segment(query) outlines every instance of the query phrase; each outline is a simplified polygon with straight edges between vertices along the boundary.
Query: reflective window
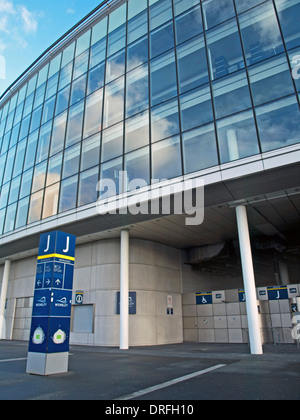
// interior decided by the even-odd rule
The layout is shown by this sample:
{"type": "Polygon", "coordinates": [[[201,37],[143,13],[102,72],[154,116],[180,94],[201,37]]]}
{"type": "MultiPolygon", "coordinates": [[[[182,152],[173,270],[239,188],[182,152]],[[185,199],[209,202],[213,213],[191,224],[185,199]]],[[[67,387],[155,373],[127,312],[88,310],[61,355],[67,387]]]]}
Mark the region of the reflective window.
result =
{"type": "Polygon", "coordinates": [[[31,195],[29,209],[28,220],[28,224],[38,221],[41,219],[41,215],[43,199],[43,190],[31,195]]]}
{"type": "Polygon", "coordinates": [[[65,110],[65,112],[61,114],[54,119],[53,129],[52,136],[50,152],[50,156],[62,150],[64,146],[65,133],[66,129],[67,116],[67,112],[65,110]]]}
{"type": "Polygon", "coordinates": [[[104,128],[114,124],[122,120],[124,115],[124,77],[122,77],[106,86],[105,93],[104,118],[104,128]]]}
{"type": "Polygon", "coordinates": [[[40,125],[41,121],[42,112],[43,108],[43,106],[40,106],[40,107],[34,110],[32,114],[32,116],[30,128],[30,133],[34,132],[40,125]]]}
{"type": "Polygon", "coordinates": [[[71,62],[61,70],[60,74],[59,85],[59,90],[63,89],[63,88],[71,83],[73,67],[73,62],[71,62]]]}
{"type": "Polygon", "coordinates": [[[90,68],[92,68],[94,67],[105,60],[106,54],[106,38],[98,42],[94,45],[92,46],[90,56],[90,68]]]}
{"type": "Polygon", "coordinates": [[[14,229],[15,217],[16,213],[17,203],[15,203],[7,207],[6,218],[5,220],[4,231],[2,232],[6,233],[13,230],[14,229]]]}
{"type": "Polygon", "coordinates": [[[143,11],[128,21],[128,43],[129,45],[132,41],[133,42],[147,33],[148,25],[148,20],[147,11],[143,11]]]}
{"type": "Polygon", "coordinates": [[[9,193],[10,183],[8,183],[3,186],[2,186],[0,198],[0,208],[2,208],[6,207],[8,201],[8,197],[9,193]]]}
{"type": "Polygon", "coordinates": [[[74,63],[73,80],[74,80],[86,73],[88,68],[89,53],[90,52],[86,51],[83,53],[75,59],[74,63]]]}
{"type": "Polygon", "coordinates": [[[219,118],[244,110],[251,107],[251,102],[250,95],[246,73],[243,71],[228,77],[227,77],[213,83],[213,92],[215,109],[216,117],[219,118]]]}
{"type": "Polygon", "coordinates": [[[51,98],[44,104],[43,114],[41,123],[43,124],[47,122],[53,118],[54,114],[55,106],[55,102],[56,98],[55,96],[51,98]]]}
{"type": "Polygon", "coordinates": [[[61,213],[75,208],[76,206],[77,191],[78,175],[74,176],[66,179],[61,182],[61,188],[59,206],[59,213],[61,213]]]}
{"type": "Polygon", "coordinates": [[[177,99],[163,104],[156,107],[152,109],[151,114],[151,139],[153,143],[164,138],[169,137],[179,132],[179,122],[178,103],[177,99]]]}
{"type": "Polygon", "coordinates": [[[70,106],[71,106],[78,102],[84,98],[86,93],[86,86],[87,76],[86,74],[73,82],[71,89],[71,93],[70,106]]]}
{"type": "Polygon", "coordinates": [[[294,92],[294,89],[289,67],[285,55],[280,57],[263,63],[249,69],[250,80],[254,104],[257,105],[285,96],[294,92]]]}
{"type": "Polygon", "coordinates": [[[26,225],[28,210],[29,201],[29,197],[27,197],[19,201],[18,206],[17,214],[16,217],[15,228],[17,229],[26,225]]]}
{"type": "Polygon", "coordinates": [[[292,76],[294,80],[296,87],[297,91],[300,92],[300,49],[297,49],[290,52],[289,57],[291,65],[292,71],[292,76]]]}
{"type": "Polygon", "coordinates": [[[91,69],[88,75],[88,81],[87,96],[104,86],[104,74],[105,64],[103,63],[91,69]]]}
{"type": "Polygon", "coordinates": [[[227,75],[244,67],[244,63],[241,45],[236,21],[235,19],[211,31],[207,32],[207,41],[208,45],[209,61],[212,79],[216,79],[227,75]]]}
{"type": "Polygon", "coordinates": [[[70,85],[69,85],[64,89],[62,90],[58,93],[57,98],[56,108],[55,115],[57,115],[66,110],[68,106],[69,102],[70,92],[70,85]]]}
{"type": "MultiPolygon", "coordinates": [[[[109,179],[110,180],[114,182],[115,186],[115,191],[117,195],[121,192],[119,188],[119,174],[121,170],[122,172],[122,158],[117,158],[101,165],[101,174],[100,176],[101,180],[109,179]]],[[[102,191],[100,189],[99,194],[100,198],[104,193],[107,197],[115,195],[113,191],[109,191],[106,189],[102,191]]]]}
{"type": "Polygon", "coordinates": [[[126,25],[124,25],[109,34],[108,38],[107,55],[110,56],[117,52],[125,47],[126,35],[126,25]]]}
{"type": "Polygon", "coordinates": [[[52,185],[53,184],[59,181],[61,178],[62,158],[63,154],[59,153],[49,159],[48,169],[46,182],[46,186],[52,185]]]}
{"type": "Polygon", "coordinates": [[[75,174],[78,173],[79,169],[80,151],[81,148],[79,144],[74,146],[67,149],[66,150],[64,154],[64,158],[63,169],[62,178],[66,178],[75,174]]]}
{"type": "Polygon", "coordinates": [[[17,176],[19,177],[13,179],[11,182],[10,192],[9,197],[8,204],[10,204],[17,201],[18,199],[20,187],[21,176],[17,176]]]}
{"type": "Polygon", "coordinates": [[[31,191],[31,187],[33,175],[33,168],[31,168],[31,169],[23,173],[22,177],[22,181],[20,191],[20,195],[19,197],[20,199],[29,195],[31,191]]]}
{"type": "Polygon", "coordinates": [[[175,21],[176,43],[179,44],[203,32],[202,19],[201,13],[200,6],[197,7],[176,18],[175,21]]]}
{"type": "Polygon", "coordinates": [[[111,57],[107,60],[106,79],[106,83],[108,83],[123,75],[125,72],[125,50],[124,50],[120,52],[111,57]]]}
{"type": "Polygon", "coordinates": [[[258,142],[252,110],[247,112],[236,115],[222,120],[217,123],[218,139],[221,158],[221,163],[225,163],[257,154],[260,152],[258,142]]]}
{"type": "Polygon", "coordinates": [[[275,0],[276,7],[278,12],[279,19],[285,42],[287,49],[291,49],[300,45],[300,27],[299,23],[300,9],[300,0],[275,0]],[[299,19],[295,19],[296,16],[299,19]]]}
{"type": "Polygon", "coordinates": [[[146,111],[133,117],[128,119],[125,124],[125,151],[126,153],[144,146],[149,143],[149,113],[150,112],[146,111]]]}
{"type": "Polygon", "coordinates": [[[96,167],[88,170],[80,174],[79,188],[78,199],[78,206],[82,206],[87,204],[92,203],[97,201],[97,191],[96,189],[98,181],[99,181],[98,176],[98,166],[96,167]]]}
{"type": "Polygon", "coordinates": [[[98,134],[86,140],[82,143],[81,162],[81,166],[80,170],[83,171],[99,164],[100,152],[100,134],[98,134]]]}
{"type": "Polygon", "coordinates": [[[148,74],[148,66],[141,66],[127,74],[127,79],[126,102],[126,117],[130,116],[139,112],[149,107],[149,97],[148,74]]]}
{"type": "Polygon", "coordinates": [[[176,16],[189,9],[199,3],[199,0],[173,0],[175,17],[176,16]]]}
{"type": "Polygon", "coordinates": [[[47,83],[47,87],[46,91],[45,100],[49,99],[50,98],[54,95],[56,94],[58,86],[59,73],[56,73],[54,76],[49,79],[47,83]]]}
{"type": "Polygon", "coordinates": [[[5,217],[5,215],[6,209],[2,209],[1,211],[0,209],[0,234],[2,234],[3,230],[4,223],[5,217]]]}
{"type": "Polygon", "coordinates": [[[14,163],[15,154],[16,150],[16,146],[13,147],[13,148],[8,151],[7,159],[6,164],[3,181],[3,183],[5,183],[11,179],[12,172],[14,163]]]}
{"type": "Polygon", "coordinates": [[[170,52],[153,60],[150,65],[151,73],[150,77],[151,91],[151,102],[152,106],[157,104],[170,98],[177,94],[176,70],[175,63],[175,57],[174,52],[170,52]]]}
{"type": "Polygon", "coordinates": [[[103,38],[107,35],[108,17],[104,17],[103,19],[94,26],[93,25],[92,32],[92,38],[91,42],[92,46],[103,38]]]}
{"type": "Polygon", "coordinates": [[[145,181],[146,185],[150,183],[149,151],[149,147],[143,148],[125,155],[125,171],[127,171],[128,181],[129,182],[133,180],[141,179],[145,181]]]}
{"type": "Polygon", "coordinates": [[[238,13],[241,13],[261,3],[266,0],[234,0],[236,4],[236,8],[238,13]]]}
{"type": "Polygon", "coordinates": [[[233,0],[208,0],[203,2],[203,6],[204,20],[206,29],[209,29],[231,18],[235,15],[233,0]]]}
{"type": "Polygon", "coordinates": [[[204,43],[204,39],[200,37],[186,43],[177,48],[178,71],[179,83],[179,88],[181,94],[208,82],[209,80],[205,47],[204,43]]]}
{"type": "Polygon", "coordinates": [[[151,0],[149,1],[150,11],[150,30],[152,30],[171,19],[172,19],[172,4],[171,0],[151,0]]]}
{"type": "Polygon", "coordinates": [[[84,107],[84,101],[83,101],[70,108],[69,111],[69,115],[68,119],[66,139],[66,143],[65,147],[68,147],[77,142],[81,140],[82,136],[83,115],[84,107]]]}
{"type": "Polygon", "coordinates": [[[32,187],[32,192],[35,192],[43,188],[45,183],[46,171],[47,163],[46,161],[40,164],[35,167],[33,180],[32,187]]]}
{"type": "Polygon", "coordinates": [[[101,161],[104,162],[120,155],[123,153],[123,122],[103,131],[102,138],[102,150],[101,161]]]}
{"type": "Polygon", "coordinates": [[[41,127],[40,133],[36,158],[36,163],[39,163],[48,158],[49,153],[49,150],[51,134],[52,126],[52,122],[51,122],[41,127]]]}
{"type": "Polygon", "coordinates": [[[100,131],[102,127],[102,115],[103,93],[103,89],[100,89],[93,94],[88,97],[86,101],[86,109],[84,123],[84,130],[83,137],[85,138],[100,131]]]}
{"type": "Polygon", "coordinates": [[[76,50],[75,55],[76,57],[83,53],[85,50],[89,48],[90,44],[91,30],[89,30],[86,32],[77,39],[76,46],[76,50]]]}
{"type": "Polygon", "coordinates": [[[182,126],[182,130],[185,131],[213,120],[213,114],[212,109],[211,96],[209,87],[205,87],[193,91],[180,97],[181,119],[182,126]]]}
{"type": "MultiPolygon", "coordinates": [[[[18,144],[17,149],[14,167],[13,175],[14,177],[22,173],[23,165],[25,154],[26,147],[27,143],[27,140],[25,139],[18,144]]],[[[1,181],[1,173],[0,175],[0,183],[1,181]]],[[[1,157],[0,159],[0,166],[1,164],[1,157]]]]}
{"type": "Polygon", "coordinates": [[[127,52],[127,70],[129,71],[138,66],[144,63],[148,60],[148,36],[146,36],[128,47],[127,52]]]}
{"type": "Polygon", "coordinates": [[[257,7],[244,14],[239,17],[241,32],[247,63],[249,65],[254,64],[267,58],[280,54],[283,50],[283,45],[274,9],[272,3],[269,2],[257,7]]]}
{"type": "Polygon", "coordinates": [[[42,219],[44,219],[52,216],[57,214],[58,206],[59,189],[60,185],[61,184],[57,183],[45,189],[45,194],[43,208],[43,212],[42,219]]]}
{"type": "Polygon", "coordinates": [[[180,140],[179,136],[178,136],[156,143],[152,145],[152,176],[153,180],[171,179],[182,175],[181,159],[180,140]]]}
{"type": "Polygon", "coordinates": [[[24,171],[28,169],[32,166],[34,165],[35,160],[36,152],[38,137],[38,132],[36,132],[29,136],[27,146],[25,158],[24,167],[24,171]]]}
{"type": "Polygon", "coordinates": [[[153,58],[161,54],[174,47],[174,35],[173,24],[172,22],[166,25],[165,25],[154,31],[150,34],[150,54],[151,58],[153,58]]]}
{"type": "Polygon", "coordinates": [[[258,127],[262,149],[264,152],[294,144],[299,142],[300,122],[300,117],[299,108],[296,99],[293,95],[292,97],[284,99],[256,109],[258,127]]]}

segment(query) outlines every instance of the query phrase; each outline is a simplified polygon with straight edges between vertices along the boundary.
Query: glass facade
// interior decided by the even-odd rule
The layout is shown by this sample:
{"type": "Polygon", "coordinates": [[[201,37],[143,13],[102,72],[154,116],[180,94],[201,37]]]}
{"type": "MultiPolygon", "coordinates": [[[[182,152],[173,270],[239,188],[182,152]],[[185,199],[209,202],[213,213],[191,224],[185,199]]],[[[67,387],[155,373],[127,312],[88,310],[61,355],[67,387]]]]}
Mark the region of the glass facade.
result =
{"type": "Polygon", "coordinates": [[[294,57],[300,56],[300,0],[120,0],[120,5],[107,16],[100,17],[88,28],[55,53],[36,73],[27,77],[19,89],[3,100],[0,106],[0,235],[4,233],[96,201],[98,197],[95,184],[102,178],[112,178],[118,184],[118,171],[127,170],[129,180],[140,178],[148,183],[191,173],[300,142],[299,79],[292,77],[294,57]]]}

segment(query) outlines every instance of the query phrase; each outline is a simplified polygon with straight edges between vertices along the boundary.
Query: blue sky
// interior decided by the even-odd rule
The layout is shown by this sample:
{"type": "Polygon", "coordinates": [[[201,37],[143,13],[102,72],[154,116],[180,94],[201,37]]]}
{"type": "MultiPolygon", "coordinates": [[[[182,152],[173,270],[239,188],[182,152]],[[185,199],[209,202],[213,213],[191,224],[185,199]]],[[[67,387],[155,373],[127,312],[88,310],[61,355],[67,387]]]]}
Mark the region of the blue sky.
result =
{"type": "Polygon", "coordinates": [[[0,95],[4,92],[15,79],[43,52],[62,35],[75,24],[92,10],[100,4],[102,0],[0,0],[0,95]],[[6,69],[4,80],[3,65],[4,61],[6,69]]]}

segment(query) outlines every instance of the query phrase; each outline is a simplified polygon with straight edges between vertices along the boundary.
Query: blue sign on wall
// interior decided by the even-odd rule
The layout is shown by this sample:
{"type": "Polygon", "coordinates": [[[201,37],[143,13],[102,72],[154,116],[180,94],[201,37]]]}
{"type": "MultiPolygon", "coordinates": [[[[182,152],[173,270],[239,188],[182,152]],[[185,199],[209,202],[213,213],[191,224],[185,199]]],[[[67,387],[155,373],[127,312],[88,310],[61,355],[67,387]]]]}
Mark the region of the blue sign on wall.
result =
{"type": "Polygon", "coordinates": [[[286,286],[277,286],[273,287],[269,287],[267,288],[269,301],[270,300],[279,300],[288,299],[288,291],[286,286]]]}
{"type": "Polygon", "coordinates": [[[196,293],[196,303],[197,305],[201,305],[212,304],[213,300],[212,299],[212,292],[203,292],[201,293],[196,293]]]}
{"type": "MultiPolygon", "coordinates": [[[[136,292],[129,292],[129,314],[134,315],[136,314],[136,292]]],[[[120,292],[117,292],[117,314],[120,314],[120,292]]]]}
{"type": "Polygon", "coordinates": [[[29,352],[38,353],[54,353],[67,352],[69,348],[70,323],[72,295],[76,237],[59,231],[55,231],[46,234],[42,234],[40,238],[39,251],[36,274],[34,299],[32,317],[32,322],[30,335],[29,352]]]}

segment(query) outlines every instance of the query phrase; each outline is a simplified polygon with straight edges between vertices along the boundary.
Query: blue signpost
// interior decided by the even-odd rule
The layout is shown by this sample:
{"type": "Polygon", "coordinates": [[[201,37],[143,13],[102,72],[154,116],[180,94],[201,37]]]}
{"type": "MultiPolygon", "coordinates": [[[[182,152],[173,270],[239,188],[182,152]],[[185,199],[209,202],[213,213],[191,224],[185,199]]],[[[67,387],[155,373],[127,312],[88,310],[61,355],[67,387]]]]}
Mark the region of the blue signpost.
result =
{"type": "Polygon", "coordinates": [[[27,365],[26,373],[41,375],[47,375],[68,372],[68,367],[69,345],[71,310],[76,237],[59,231],[55,231],[41,235],[40,240],[39,251],[37,263],[32,319],[27,365]]]}

